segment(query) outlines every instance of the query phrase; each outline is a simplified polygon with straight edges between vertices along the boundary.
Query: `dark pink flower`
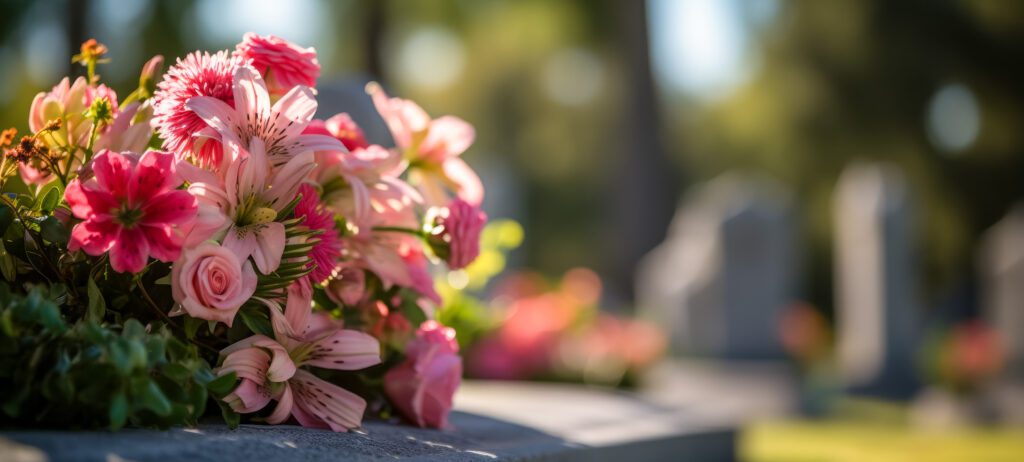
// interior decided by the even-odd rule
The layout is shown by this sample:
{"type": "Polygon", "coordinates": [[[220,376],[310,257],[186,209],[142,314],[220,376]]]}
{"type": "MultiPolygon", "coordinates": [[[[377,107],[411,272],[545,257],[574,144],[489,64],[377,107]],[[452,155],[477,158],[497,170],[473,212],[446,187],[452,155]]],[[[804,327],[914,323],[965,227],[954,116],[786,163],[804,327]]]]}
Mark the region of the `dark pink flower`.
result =
{"type": "Polygon", "coordinates": [[[447,425],[447,418],[453,405],[454,394],[461,382],[462,370],[462,361],[458,354],[458,345],[455,339],[455,331],[435,321],[427,321],[420,326],[415,337],[406,347],[407,359],[401,364],[389,370],[385,377],[384,387],[388,397],[402,415],[420,427],[430,427],[441,428],[447,425]]]}
{"type": "Polygon", "coordinates": [[[200,165],[208,166],[218,164],[222,154],[220,144],[204,138],[194,136],[208,127],[207,122],[185,105],[192,97],[201,96],[213,98],[233,107],[234,101],[233,77],[235,69],[244,64],[244,59],[230,55],[225,51],[212,54],[196,51],[180,59],[165,74],[154,95],[154,110],[153,125],[164,142],[163,147],[172,152],[180,159],[192,159],[200,165]]]}
{"type": "Polygon", "coordinates": [[[84,221],[73,228],[68,250],[83,250],[94,257],[110,251],[110,262],[115,271],[137,273],[144,268],[149,256],[165,262],[173,262],[179,257],[183,239],[179,227],[188,225],[196,215],[197,201],[190,193],[175,189],[183,182],[176,173],[174,157],[166,153],[149,151],[136,161],[134,154],[103,151],[92,160],[93,178],[83,182],[77,178],[68,185],[65,196],[73,214],[84,221]]]}
{"type": "Polygon", "coordinates": [[[295,208],[294,213],[297,218],[304,218],[302,224],[312,230],[317,230],[322,232],[315,238],[319,241],[314,245],[309,254],[311,260],[310,264],[315,266],[313,272],[306,276],[310,283],[316,284],[324,281],[333,275],[341,256],[342,245],[334,221],[334,216],[320,203],[319,196],[314,188],[306,183],[299,188],[299,192],[302,196],[295,208]]]}
{"type": "Polygon", "coordinates": [[[434,216],[430,224],[431,228],[427,239],[431,248],[438,257],[446,261],[450,269],[460,269],[466,267],[476,259],[480,250],[479,241],[482,230],[487,221],[487,215],[477,207],[461,199],[455,199],[446,207],[434,210],[434,216]]]}
{"type": "Polygon", "coordinates": [[[280,96],[286,93],[292,88],[298,85],[311,87],[315,85],[320,73],[320,67],[315,50],[311,48],[302,48],[286,40],[272,35],[266,36],[260,36],[250,32],[244,35],[242,42],[237,45],[234,55],[251,61],[253,66],[262,74],[267,83],[271,94],[280,96]]]}

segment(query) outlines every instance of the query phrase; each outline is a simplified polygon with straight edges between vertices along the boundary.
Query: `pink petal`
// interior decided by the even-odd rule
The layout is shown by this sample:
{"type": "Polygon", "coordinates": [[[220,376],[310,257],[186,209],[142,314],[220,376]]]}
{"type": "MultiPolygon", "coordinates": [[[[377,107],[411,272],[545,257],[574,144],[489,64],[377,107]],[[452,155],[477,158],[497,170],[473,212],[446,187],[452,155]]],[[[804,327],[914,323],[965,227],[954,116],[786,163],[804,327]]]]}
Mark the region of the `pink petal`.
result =
{"type": "Polygon", "coordinates": [[[460,158],[450,158],[444,162],[442,166],[444,173],[448,180],[457,185],[457,196],[474,206],[480,206],[484,197],[484,187],[479,177],[465,161],[460,158]]]}
{"type": "MultiPolygon", "coordinates": [[[[267,352],[270,359],[269,365],[266,369],[266,378],[273,382],[283,382],[290,379],[296,371],[296,367],[289,356],[287,350],[275,340],[265,336],[257,334],[242,340],[223,349],[220,354],[225,356],[225,364],[222,368],[226,368],[229,357],[243,351],[254,348],[267,352]]],[[[240,360],[240,364],[249,365],[254,358],[250,356],[240,360]]]]}
{"type": "Polygon", "coordinates": [[[432,121],[428,133],[419,150],[422,157],[435,162],[442,162],[450,158],[458,156],[465,152],[473,142],[475,137],[475,132],[473,126],[458,117],[450,116],[443,116],[432,121]]]}
{"type": "Polygon", "coordinates": [[[187,191],[179,190],[172,190],[154,197],[143,206],[143,216],[140,223],[152,225],[179,224],[186,223],[196,217],[198,206],[196,197],[187,191]]]}
{"type": "Polygon", "coordinates": [[[120,205],[116,198],[107,192],[83,186],[79,179],[75,179],[69,183],[65,192],[65,198],[73,214],[77,217],[83,219],[88,219],[97,215],[108,216],[114,212],[120,205]]]}
{"type": "Polygon", "coordinates": [[[175,171],[175,160],[172,154],[155,151],[148,151],[142,157],[136,166],[133,178],[129,186],[128,196],[132,204],[141,205],[156,195],[164,191],[178,186],[181,182],[175,171]]]}
{"type": "Polygon", "coordinates": [[[266,419],[267,422],[271,424],[280,424],[287,420],[294,407],[293,393],[290,386],[286,383],[281,393],[276,399],[278,403],[273,412],[266,419]]]}
{"type": "Polygon", "coordinates": [[[150,255],[158,260],[165,262],[174,262],[180,255],[183,241],[183,237],[180,233],[168,226],[150,226],[143,225],[139,226],[148,242],[150,255]]]}
{"type": "Polygon", "coordinates": [[[314,352],[304,360],[303,364],[329,369],[344,370],[360,370],[380,363],[380,345],[377,339],[370,335],[359,331],[347,329],[338,329],[332,334],[313,342],[314,352]]]}
{"type": "Polygon", "coordinates": [[[266,114],[270,113],[272,108],[268,91],[262,78],[258,72],[250,66],[242,66],[235,70],[233,79],[234,95],[234,101],[236,112],[240,114],[266,114]]]}
{"type": "Polygon", "coordinates": [[[228,403],[234,412],[245,413],[252,413],[264,408],[270,402],[270,396],[266,389],[265,385],[259,384],[251,380],[243,379],[233,392],[224,398],[224,401],[228,403]]]}
{"type": "Polygon", "coordinates": [[[271,111],[275,116],[275,132],[280,130],[286,138],[293,138],[300,135],[305,127],[312,119],[317,109],[317,102],[311,88],[303,85],[293,87],[279,100],[274,105],[271,111]]]}
{"type": "Polygon", "coordinates": [[[253,346],[234,350],[226,354],[224,350],[220,353],[226,357],[218,370],[218,375],[223,375],[230,372],[234,372],[239,379],[254,381],[258,385],[264,384],[266,380],[271,358],[270,354],[264,349],[253,346]]]}
{"type": "Polygon", "coordinates": [[[309,319],[312,312],[312,287],[306,278],[302,278],[289,286],[287,292],[288,293],[285,310],[285,317],[293,332],[301,336],[307,328],[309,324],[309,319]]]}
{"type": "Polygon", "coordinates": [[[108,220],[92,219],[76,225],[72,230],[69,243],[69,250],[74,251],[82,249],[87,255],[98,256],[108,251],[115,245],[120,229],[120,225],[108,220]]]}
{"type": "Polygon", "coordinates": [[[127,198],[127,187],[132,177],[133,167],[133,162],[128,158],[118,153],[111,151],[102,151],[93,158],[92,165],[93,175],[101,187],[99,189],[107,191],[116,198],[127,198]]]}
{"type": "Polygon", "coordinates": [[[149,243],[139,226],[132,229],[122,228],[113,247],[110,250],[109,255],[112,268],[118,272],[138,273],[144,269],[147,262],[150,249],[149,243]]]}
{"type": "Polygon", "coordinates": [[[318,151],[344,152],[348,152],[343,143],[335,138],[331,136],[316,134],[304,134],[296,137],[295,141],[303,150],[318,151]]]}
{"type": "Polygon", "coordinates": [[[270,189],[262,196],[276,208],[282,208],[288,203],[295,198],[302,183],[316,166],[313,157],[313,152],[307,151],[293,157],[276,171],[271,181],[270,189]]]}
{"type": "Polygon", "coordinates": [[[252,253],[253,259],[258,269],[264,274],[269,274],[277,269],[280,265],[282,256],[286,242],[286,233],[284,225],[279,222],[272,222],[261,225],[261,228],[255,232],[256,244],[252,253]]]}
{"type": "Polygon", "coordinates": [[[323,380],[309,372],[299,369],[289,383],[293,389],[295,404],[302,412],[303,418],[292,412],[303,426],[311,426],[306,423],[314,423],[314,428],[326,424],[332,431],[342,432],[359,427],[367,404],[361,397],[338,386],[323,380]]]}
{"type": "MultiPolygon", "coordinates": [[[[234,131],[233,127],[235,115],[235,110],[225,102],[217,98],[208,96],[196,96],[189,99],[185,104],[185,108],[192,111],[218,133],[224,141],[231,140],[237,142],[238,138],[234,131]]],[[[237,98],[235,104],[238,105],[237,98]]]]}
{"type": "Polygon", "coordinates": [[[243,261],[249,258],[253,253],[257,245],[257,239],[254,233],[244,229],[240,229],[235,226],[231,226],[227,231],[222,245],[236,255],[238,259],[243,261]]]}

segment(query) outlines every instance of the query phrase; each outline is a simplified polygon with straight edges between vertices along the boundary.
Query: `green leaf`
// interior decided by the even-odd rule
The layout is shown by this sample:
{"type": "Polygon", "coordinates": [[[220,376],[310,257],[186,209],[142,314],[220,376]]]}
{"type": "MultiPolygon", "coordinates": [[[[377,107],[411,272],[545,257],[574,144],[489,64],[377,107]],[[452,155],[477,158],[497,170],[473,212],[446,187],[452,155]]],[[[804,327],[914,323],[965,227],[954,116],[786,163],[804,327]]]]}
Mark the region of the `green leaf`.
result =
{"type": "Polygon", "coordinates": [[[221,400],[218,399],[217,402],[221,409],[222,413],[222,417],[230,429],[234,429],[237,428],[240,422],[240,415],[234,411],[225,403],[221,400]]]}
{"type": "Polygon", "coordinates": [[[133,380],[132,387],[133,393],[138,400],[138,404],[152,411],[158,415],[165,416],[171,412],[171,404],[167,397],[154,381],[145,378],[142,380],[133,380]]]}
{"type": "Polygon", "coordinates": [[[48,216],[39,223],[41,236],[47,241],[55,244],[66,245],[69,237],[69,232],[59,220],[52,216],[48,216]]]}
{"type": "Polygon", "coordinates": [[[10,208],[5,206],[6,207],[0,207],[0,235],[5,234],[8,228],[14,220],[14,214],[10,208]]]}
{"type": "Polygon", "coordinates": [[[89,278],[87,284],[88,305],[86,315],[86,319],[99,323],[103,320],[106,309],[106,305],[102,294],[95,281],[91,278],[89,278]]]}
{"type": "Polygon", "coordinates": [[[202,320],[197,318],[194,318],[190,316],[184,316],[184,327],[186,338],[190,340],[194,339],[199,328],[204,324],[202,320]]]}
{"type": "Polygon", "coordinates": [[[220,398],[228,394],[235,389],[237,378],[234,372],[230,372],[211,381],[206,385],[208,390],[216,397],[220,398]]]}
{"type": "Polygon", "coordinates": [[[253,333],[266,335],[267,337],[273,336],[273,329],[267,314],[261,309],[251,306],[241,308],[238,313],[242,319],[243,322],[253,333]]]}
{"type": "Polygon", "coordinates": [[[110,429],[113,431],[117,431],[123,427],[127,419],[128,411],[128,402],[124,392],[119,390],[112,398],[109,408],[110,429]]]}
{"type": "Polygon", "coordinates": [[[60,194],[59,187],[56,186],[55,183],[51,183],[52,187],[49,188],[37,204],[41,212],[48,214],[52,213],[58,205],[60,200],[60,194]]]}
{"type": "MultiPolygon", "coordinates": [[[[0,240],[0,272],[7,281],[12,282],[15,280],[16,275],[16,263],[13,255],[9,253],[4,245],[2,240],[0,240]]],[[[0,209],[1,210],[7,210],[5,209],[0,209]]]]}

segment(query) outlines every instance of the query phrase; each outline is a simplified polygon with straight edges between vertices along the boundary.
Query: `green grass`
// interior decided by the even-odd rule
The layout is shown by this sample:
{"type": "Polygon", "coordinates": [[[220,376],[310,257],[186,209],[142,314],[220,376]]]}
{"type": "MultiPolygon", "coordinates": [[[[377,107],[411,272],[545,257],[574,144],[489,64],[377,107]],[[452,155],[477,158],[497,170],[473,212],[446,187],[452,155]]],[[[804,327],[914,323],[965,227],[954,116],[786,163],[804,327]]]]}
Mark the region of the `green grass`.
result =
{"type": "Polygon", "coordinates": [[[757,462],[803,462],[832,461],[840,462],[889,461],[950,461],[1017,462],[1024,461],[1024,428],[969,428],[945,430],[926,430],[890,423],[852,422],[833,420],[819,421],[793,421],[753,424],[742,431],[739,450],[743,460],[757,462]]]}

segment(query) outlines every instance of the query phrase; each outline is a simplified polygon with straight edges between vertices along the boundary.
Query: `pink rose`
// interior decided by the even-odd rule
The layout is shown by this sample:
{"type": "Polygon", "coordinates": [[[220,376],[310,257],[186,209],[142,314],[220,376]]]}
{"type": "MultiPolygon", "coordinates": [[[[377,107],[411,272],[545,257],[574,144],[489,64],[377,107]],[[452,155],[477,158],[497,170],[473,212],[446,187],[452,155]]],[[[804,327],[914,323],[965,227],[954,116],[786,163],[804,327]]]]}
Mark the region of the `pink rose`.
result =
{"type": "Polygon", "coordinates": [[[458,354],[458,345],[455,339],[455,331],[432,320],[422,324],[416,332],[416,336],[406,347],[407,360],[390,370],[385,376],[385,390],[388,397],[402,415],[420,427],[431,427],[440,428],[447,425],[447,417],[453,405],[454,394],[461,382],[462,368],[462,361],[458,354]]]}
{"type": "Polygon", "coordinates": [[[314,86],[320,73],[320,67],[315,50],[311,48],[302,48],[286,40],[272,35],[268,36],[260,36],[250,32],[244,35],[242,42],[237,45],[234,55],[251,61],[252,65],[262,74],[271,94],[279,96],[283,95],[297,85],[314,86]]]}
{"type": "Polygon", "coordinates": [[[235,254],[226,248],[211,242],[205,242],[194,248],[184,250],[179,260],[174,263],[172,271],[172,296],[179,306],[171,315],[187,313],[193,317],[210,321],[219,321],[231,326],[237,310],[255,293],[257,282],[256,274],[249,260],[241,262],[235,254]]]}
{"type": "Polygon", "coordinates": [[[433,217],[427,241],[436,256],[446,261],[450,269],[460,269],[466,267],[476,259],[480,251],[479,241],[481,233],[487,221],[487,215],[476,206],[461,199],[454,199],[446,207],[433,209],[433,217]]]}

